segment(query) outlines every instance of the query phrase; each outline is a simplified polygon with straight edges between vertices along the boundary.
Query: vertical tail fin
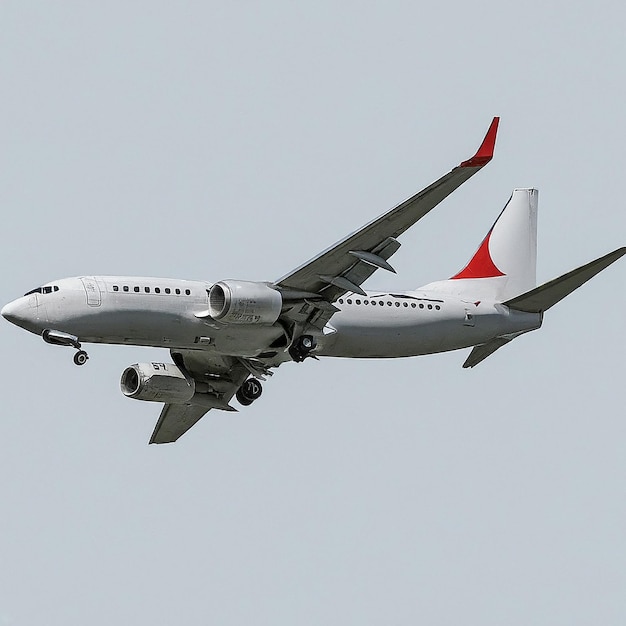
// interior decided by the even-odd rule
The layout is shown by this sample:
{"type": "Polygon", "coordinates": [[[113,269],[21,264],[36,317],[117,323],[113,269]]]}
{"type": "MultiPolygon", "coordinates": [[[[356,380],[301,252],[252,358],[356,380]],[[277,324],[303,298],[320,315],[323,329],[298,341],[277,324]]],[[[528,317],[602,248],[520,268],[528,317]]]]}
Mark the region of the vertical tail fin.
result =
{"type": "Polygon", "coordinates": [[[426,285],[423,289],[463,296],[504,301],[534,288],[536,284],[537,226],[538,191],[534,189],[516,189],[487,235],[467,265],[450,279],[426,285]]]}

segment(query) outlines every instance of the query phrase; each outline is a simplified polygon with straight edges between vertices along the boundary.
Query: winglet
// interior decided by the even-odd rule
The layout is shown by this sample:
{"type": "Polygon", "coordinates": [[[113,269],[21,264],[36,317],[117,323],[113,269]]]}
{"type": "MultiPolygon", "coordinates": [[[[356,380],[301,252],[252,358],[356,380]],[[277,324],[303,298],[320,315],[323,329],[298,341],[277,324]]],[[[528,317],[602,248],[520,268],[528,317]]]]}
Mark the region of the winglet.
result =
{"type": "Polygon", "coordinates": [[[481,167],[487,164],[493,157],[499,121],[500,117],[494,117],[482,143],[475,155],[471,158],[461,163],[459,167],[481,167]]]}

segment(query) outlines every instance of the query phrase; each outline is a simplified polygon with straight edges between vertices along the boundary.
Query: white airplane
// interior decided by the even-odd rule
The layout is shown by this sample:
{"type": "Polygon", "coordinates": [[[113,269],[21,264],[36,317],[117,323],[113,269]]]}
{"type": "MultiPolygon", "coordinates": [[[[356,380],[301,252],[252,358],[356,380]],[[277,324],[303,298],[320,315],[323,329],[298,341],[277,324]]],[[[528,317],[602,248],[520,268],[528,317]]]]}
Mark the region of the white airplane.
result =
{"type": "Polygon", "coordinates": [[[499,118],[494,118],[477,153],[423,190],[273,283],[225,280],[214,283],[157,278],[110,276],[66,278],[48,283],[7,304],[0,312],[8,321],[42,337],[46,343],[76,348],[74,362],[81,366],[89,359],[81,343],[108,343],[169,348],[173,363],[154,362],[133,364],[122,373],[121,391],[130,398],[165,403],[149,443],[174,442],[211,409],[236,410],[230,403],[233,397],[247,407],[262,394],[261,382],[278,366],[287,361],[303,362],[307,357],[392,358],[422,355],[473,347],[462,367],[473,367],[516,337],[541,327],[544,312],[626,253],[625,246],[536,288],[536,227],[538,191],[534,189],[516,189],[468,265],[453,277],[411,291],[367,292],[361,286],[378,269],[395,272],[388,260],[400,248],[398,237],[492,159],[499,118]]]}

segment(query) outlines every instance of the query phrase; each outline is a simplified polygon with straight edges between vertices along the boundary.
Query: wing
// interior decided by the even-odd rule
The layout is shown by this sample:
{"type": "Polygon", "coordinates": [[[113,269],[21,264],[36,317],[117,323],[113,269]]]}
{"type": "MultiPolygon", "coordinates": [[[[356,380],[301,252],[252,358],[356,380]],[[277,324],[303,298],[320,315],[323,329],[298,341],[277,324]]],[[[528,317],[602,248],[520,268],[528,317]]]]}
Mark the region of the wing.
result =
{"type": "Polygon", "coordinates": [[[275,286],[282,290],[284,297],[296,299],[319,295],[327,302],[332,302],[348,291],[365,294],[359,286],[379,268],[394,271],[387,261],[401,245],[395,239],[425,215],[462,184],[475,174],[492,159],[494,150],[499,118],[495,116],[480,147],[473,157],[463,162],[431,185],[339,242],[292,272],[276,281],[275,286]]]}
{"type": "Polygon", "coordinates": [[[149,442],[157,444],[174,442],[190,429],[211,409],[218,409],[228,411],[237,411],[229,403],[243,382],[251,375],[261,379],[273,373],[266,366],[253,360],[214,354],[203,350],[172,350],[171,355],[176,365],[195,381],[196,392],[190,402],[183,404],[166,404],[163,408],[149,442]]]}
{"type": "Polygon", "coordinates": [[[209,409],[198,405],[182,404],[165,404],[156,425],[149,442],[151,444],[171,443],[175,441],[185,433],[207,413],[209,409]]]}

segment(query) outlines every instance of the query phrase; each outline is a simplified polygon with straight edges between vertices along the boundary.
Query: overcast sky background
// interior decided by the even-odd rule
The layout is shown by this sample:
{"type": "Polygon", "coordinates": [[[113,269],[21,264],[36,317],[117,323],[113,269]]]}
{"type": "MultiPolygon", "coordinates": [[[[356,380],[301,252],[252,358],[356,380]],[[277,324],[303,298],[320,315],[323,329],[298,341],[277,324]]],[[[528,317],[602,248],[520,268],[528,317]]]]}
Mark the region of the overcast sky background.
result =
{"type": "MultiPolygon", "coordinates": [[[[0,319],[3,406],[0,451],[0,626],[391,624],[572,625],[626,623],[626,476],[623,360],[626,262],[621,261],[549,312],[542,329],[507,346],[470,372],[460,369],[467,352],[393,361],[328,360],[281,367],[256,405],[235,415],[212,412],[174,446],[147,446],[160,406],[128,400],[119,392],[119,376],[133,362],[168,358],[165,351],[93,345],[85,368],[74,367],[71,350],[51,346],[0,319]]],[[[101,274],[153,275],[195,279],[275,279],[428,184],[474,152],[494,114],[502,117],[495,160],[403,237],[394,262],[399,276],[375,274],[368,287],[411,288],[452,275],[469,259],[515,186],[540,188],[538,277],[541,283],[626,243],[624,189],[626,120],[624,8],[619,2],[314,2],[55,2],[3,0],[0,4],[0,120],[1,304],[55,277],[101,274]]]]}

